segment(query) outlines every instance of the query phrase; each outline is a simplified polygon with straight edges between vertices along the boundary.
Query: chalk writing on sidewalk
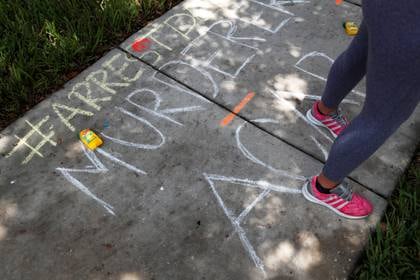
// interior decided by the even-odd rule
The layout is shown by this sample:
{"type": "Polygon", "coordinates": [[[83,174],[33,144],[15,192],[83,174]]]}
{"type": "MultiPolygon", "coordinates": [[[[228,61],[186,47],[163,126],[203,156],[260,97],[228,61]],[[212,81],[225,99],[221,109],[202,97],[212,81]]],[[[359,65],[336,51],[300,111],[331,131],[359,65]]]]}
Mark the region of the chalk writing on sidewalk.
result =
{"type": "MultiPolygon", "coordinates": [[[[185,129],[186,123],[178,118],[179,114],[190,114],[205,110],[203,104],[211,102],[191,89],[166,76],[161,72],[178,73],[196,78],[193,82],[199,83],[201,88],[207,90],[214,99],[219,93],[218,77],[227,78],[233,80],[246,70],[246,66],[258,55],[262,53],[255,43],[266,42],[265,38],[250,35],[241,37],[238,28],[238,23],[247,23],[269,34],[277,33],[288,24],[295,15],[281,5],[284,1],[266,0],[249,0],[250,5],[245,9],[239,9],[234,5],[228,9],[237,9],[241,11],[232,17],[237,20],[228,19],[218,20],[198,32],[198,36],[193,36],[198,26],[196,18],[190,12],[172,15],[135,40],[131,46],[134,52],[141,53],[140,58],[155,64],[163,59],[158,49],[173,51],[180,40],[184,47],[180,53],[181,57],[165,62],[150,77],[145,77],[144,67],[139,67],[140,63],[122,53],[116,54],[103,63],[100,69],[92,72],[81,82],[73,85],[67,96],[68,102],[52,102],[51,107],[61,125],[69,131],[76,132],[78,118],[90,118],[111,104],[117,95],[124,104],[117,106],[112,105],[111,109],[122,115],[125,121],[131,120],[136,123],[135,127],[144,126],[153,133],[154,141],[136,141],[109,130],[100,132],[108,143],[125,147],[134,151],[140,149],[158,152],[171,138],[155,124],[156,120],[171,124],[177,129],[185,129]],[[181,105],[162,109],[162,93],[152,87],[136,88],[125,96],[120,93],[142,78],[149,78],[157,84],[166,86],[170,90],[193,97],[202,103],[191,105],[181,105]],[[225,63],[226,58],[225,53],[227,49],[236,55],[228,58],[230,63],[225,63]],[[139,96],[152,101],[146,105],[137,101],[139,96]]],[[[219,205],[229,220],[253,263],[266,275],[264,264],[248,238],[242,224],[254,207],[272,193],[301,194],[299,189],[273,184],[263,180],[254,180],[203,173],[219,205]],[[253,188],[261,191],[257,198],[236,217],[226,205],[223,196],[217,191],[217,185],[223,183],[239,185],[245,188],[253,188]]],[[[137,167],[114,155],[100,147],[93,152],[81,145],[83,155],[93,165],[81,168],[56,167],[64,179],[111,215],[117,216],[118,210],[100,194],[96,194],[82,180],[84,176],[109,174],[110,170],[98,157],[98,155],[111,161],[117,165],[143,176],[148,176],[147,166],[137,167]]],[[[35,125],[26,120],[31,129],[24,137],[15,136],[19,141],[7,157],[24,148],[29,148],[30,152],[21,163],[26,164],[35,156],[44,157],[41,149],[47,144],[56,146],[54,126],[49,122],[51,116],[47,115],[35,125]],[[36,137],[39,144],[33,144],[36,137]],[[46,127],[50,130],[44,133],[46,127]]],[[[306,181],[306,177],[269,164],[241,140],[241,134],[246,129],[247,121],[237,125],[233,141],[241,154],[254,164],[259,165],[282,177],[300,182],[306,181]]],[[[320,59],[332,65],[333,60],[324,53],[312,52],[301,57],[294,66],[298,70],[325,82],[326,77],[307,69],[303,65],[308,59],[320,59]]],[[[330,144],[333,140],[327,134],[307,121],[304,115],[289,101],[282,97],[283,91],[269,91],[275,99],[284,104],[300,119],[309,125],[330,144]]],[[[328,155],[326,146],[318,139],[310,134],[310,138],[326,159],[328,155]]],[[[251,121],[257,124],[268,124],[281,125],[279,121],[268,118],[259,118],[251,121]]],[[[306,99],[316,100],[321,97],[302,93],[306,99]]],[[[343,101],[355,105],[360,105],[357,101],[347,99],[343,101]]],[[[224,124],[229,122],[234,118],[230,115],[224,124]]],[[[363,97],[362,93],[354,91],[356,95],[363,97]]],[[[303,4],[309,1],[293,1],[303,4]]],[[[239,113],[240,108],[233,113],[239,113]]]]}
{"type": "Polygon", "coordinates": [[[263,262],[257,254],[253,246],[247,237],[245,231],[241,225],[241,223],[254,207],[259,202],[265,198],[271,192],[283,193],[300,194],[300,190],[283,186],[278,186],[262,180],[255,181],[248,179],[244,179],[213,174],[209,174],[203,173],[219,205],[223,210],[224,213],[230,221],[235,231],[238,235],[243,246],[254,263],[257,268],[261,270],[265,277],[266,273],[263,262]],[[240,185],[245,188],[254,188],[262,190],[259,196],[236,217],[234,215],[231,209],[227,208],[223,199],[217,190],[215,183],[217,182],[222,182],[240,185]]]}
{"type": "Polygon", "coordinates": [[[136,39],[136,42],[140,41],[146,38],[150,39],[157,44],[167,50],[172,51],[171,42],[175,41],[174,38],[181,38],[186,41],[190,41],[189,34],[194,28],[196,24],[196,19],[191,15],[187,13],[179,13],[169,17],[161,23],[156,24],[151,30],[146,33],[141,37],[136,39]],[[175,25],[176,21],[180,19],[185,19],[182,27],[175,25]],[[158,36],[162,34],[171,34],[171,36],[158,36]],[[169,32],[173,30],[175,32],[169,32]]]}
{"type": "Polygon", "coordinates": [[[35,124],[35,125],[25,119],[26,124],[32,129],[22,138],[16,135],[13,136],[20,141],[16,145],[6,156],[6,159],[14,154],[14,153],[22,148],[26,147],[30,149],[30,153],[25,158],[22,162],[22,164],[26,164],[28,162],[36,155],[40,157],[44,157],[40,150],[44,145],[49,144],[56,147],[57,143],[51,139],[56,133],[52,130],[54,125],[50,125],[49,129],[49,133],[47,135],[40,130],[43,125],[49,120],[50,116],[48,115],[35,124]],[[35,147],[28,143],[29,139],[34,135],[36,135],[41,138],[35,147]]]}
{"type": "MultiPolygon", "coordinates": [[[[294,66],[295,68],[300,70],[309,75],[325,82],[327,81],[327,78],[319,74],[304,68],[304,67],[300,65],[303,64],[304,61],[308,60],[312,60],[312,64],[321,64],[318,62],[319,63],[314,63],[313,61],[320,61],[324,60],[325,61],[330,65],[334,64],[334,60],[326,54],[321,52],[315,51],[312,52],[308,53],[303,56],[296,62],[294,66]]],[[[360,97],[365,97],[365,94],[357,90],[353,89],[351,92],[360,97]]]]}
{"type": "MultiPolygon", "coordinates": [[[[80,145],[85,156],[93,165],[93,167],[83,168],[84,169],[66,168],[56,168],[64,177],[68,181],[74,186],[105,208],[108,213],[115,216],[114,207],[108,203],[99,198],[94,194],[79,180],[75,178],[73,174],[81,174],[85,173],[92,174],[97,174],[106,173],[110,171],[98,158],[94,152],[87,149],[85,147],[81,142],[80,145]]],[[[96,151],[103,156],[116,163],[140,175],[144,175],[148,174],[145,171],[141,170],[134,166],[123,161],[124,160],[119,159],[99,147],[96,151]]]]}
{"type": "Polygon", "coordinates": [[[117,89],[129,86],[143,75],[143,69],[135,70],[133,75],[129,76],[128,71],[129,67],[137,66],[137,60],[129,58],[125,55],[118,53],[103,63],[101,69],[90,73],[83,81],[75,84],[67,95],[68,103],[64,103],[65,99],[60,99],[60,103],[54,101],[50,106],[53,112],[59,118],[51,119],[49,114],[45,115],[39,122],[34,125],[29,121],[25,120],[30,129],[22,139],[15,134],[15,138],[19,141],[13,149],[7,154],[7,158],[26,147],[32,151],[29,154],[21,163],[26,164],[32,160],[34,156],[44,157],[40,150],[47,143],[53,146],[57,145],[56,140],[52,139],[57,136],[55,130],[61,124],[72,132],[76,131],[76,127],[71,121],[79,117],[93,117],[95,113],[103,109],[104,102],[110,102],[117,92],[117,89]],[[36,145],[29,144],[29,140],[35,138],[36,134],[40,140],[36,145]],[[40,131],[41,126],[47,126],[49,131],[48,135],[40,131]],[[81,108],[80,102],[83,104],[86,108],[81,108]],[[117,63],[122,65],[116,65],[117,63]]]}
{"type": "MultiPolygon", "coordinates": [[[[167,50],[173,50],[172,44],[177,41],[176,38],[181,39],[187,46],[180,52],[184,57],[188,57],[191,61],[176,60],[168,62],[160,66],[160,70],[164,71],[168,68],[181,67],[202,76],[209,86],[214,98],[219,94],[219,87],[210,71],[214,71],[232,79],[236,78],[245,67],[259,51],[251,42],[265,42],[264,38],[253,36],[236,36],[237,24],[231,19],[219,20],[210,25],[206,31],[193,39],[192,32],[197,33],[197,20],[187,9],[185,12],[172,15],[161,23],[156,24],[146,33],[134,41],[134,48],[143,51],[141,58],[153,59],[154,64],[162,59],[158,51],[150,49],[152,42],[167,50]],[[208,44],[209,40],[218,42],[238,54],[230,66],[226,67],[222,62],[223,58],[223,49],[215,49],[210,52],[203,52],[200,46],[208,44]],[[221,25],[228,25],[227,32],[221,32],[221,25]]],[[[119,52],[103,63],[101,69],[91,72],[83,81],[73,85],[67,96],[68,102],[59,101],[51,104],[51,109],[63,126],[72,132],[76,131],[75,123],[81,118],[93,117],[113,100],[118,91],[129,86],[143,75],[143,70],[128,71],[130,67],[135,67],[137,61],[119,52]]],[[[240,21],[246,22],[271,33],[277,32],[295,15],[274,1],[259,1],[249,0],[249,6],[234,18],[240,21]],[[278,17],[272,17],[273,12],[278,17]],[[255,18],[256,13],[259,17],[255,18]]],[[[47,143],[52,144],[56,142],[51,138],[57,134],[52,128],[59,129],[56,123],[52,124],[49,116],[43,125],[49,125],[51,131],[47,138],[42,140],[39,147],[32,147],[27,143],[25,138],[19,140],[18,146],[29,145],[31,152],[22,164],[28,163],[35,154],[42,157],[42,153],[38,150],[47,143]]],[[[156,71],[153,77],[159,82],[197,97],[203,100],[207,100],[194,92],[161,78],[156,71]]],[[[170,121],[175,122],[168,114],[174,114],[178,112],[200,110],[198,107],[173,109],[173,111],[159,112],[155,110],[155,114],[170,121]]],[[[9,156],[21,149],[14,147],[9,156]]]]}

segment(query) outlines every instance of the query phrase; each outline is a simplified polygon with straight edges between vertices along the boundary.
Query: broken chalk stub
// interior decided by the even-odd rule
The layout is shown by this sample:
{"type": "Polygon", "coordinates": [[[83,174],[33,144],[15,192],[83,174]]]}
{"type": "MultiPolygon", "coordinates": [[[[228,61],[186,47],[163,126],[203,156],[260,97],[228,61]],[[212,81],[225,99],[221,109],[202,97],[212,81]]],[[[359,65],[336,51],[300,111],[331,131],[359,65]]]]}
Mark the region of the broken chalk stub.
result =
{"type": "Polygon", "coordinates": [[[133,51],[137,52],[141,52],[151,47],[151,41],[147,38],[142,38],[137,40],[132,44],[131,48],[132,46],[133,51]]]}
{"type": "Polygon", "coordinates": [[[85,146],[91,150],[95,150],[95,149],[103,144],[103,142],[99,136],[94,133],[91,129],[85,129],[81,131],[80,130],[79,137],[80,139],[85,146]]]}
{"type": "Polygon", "coordinates": [[[352,22],[347,21],[343,23],[343,26],[347,35],[351,36],[355,36],[358,32],[358,26],[353,22],[352,22]]]}

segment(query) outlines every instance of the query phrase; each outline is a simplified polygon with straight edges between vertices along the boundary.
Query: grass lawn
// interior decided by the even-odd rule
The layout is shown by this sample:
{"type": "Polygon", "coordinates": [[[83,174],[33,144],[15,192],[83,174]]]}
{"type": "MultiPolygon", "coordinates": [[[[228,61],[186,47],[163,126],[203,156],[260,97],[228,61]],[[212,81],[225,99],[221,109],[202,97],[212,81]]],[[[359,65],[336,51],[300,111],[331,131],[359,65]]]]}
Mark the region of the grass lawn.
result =
{"type": "Polygon", "coordinates": [[[83,69],[102,56],[105,51],[115,46],[137,30],[148,21],[155,18],[181,0],[29,0],[0,0],[0,130],[34,105],[53,92],[83,69]]]}
{"type": "Polygon", "coordinates": [[[400,179],[397,188],[389,200],[389,204],[382,222],[378,226],[375,233],[371,237],[369,244],[358,268],[356,269],[352,279],[356,279],[371,280],[376,279],[380,280],[391,279],[411,280],[420,279],[420,175],[420,147],[419,147],[411,165],[407,171],[400,179]]]}

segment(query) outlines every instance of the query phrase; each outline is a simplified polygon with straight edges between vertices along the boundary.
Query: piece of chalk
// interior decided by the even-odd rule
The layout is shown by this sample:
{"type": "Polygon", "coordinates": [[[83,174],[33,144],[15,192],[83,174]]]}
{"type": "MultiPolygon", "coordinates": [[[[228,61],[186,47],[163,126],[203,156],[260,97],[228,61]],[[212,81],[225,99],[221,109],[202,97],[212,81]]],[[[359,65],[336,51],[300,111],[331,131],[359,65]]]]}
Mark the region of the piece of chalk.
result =
{"type": "Polygon", "coordinates": [[[345,22],[344,21],[343,26],[347,35],[352,36],[353,36],[357,35],[358,31],[358,26],[353,22],[345,22]]]}
{"type": "Polygon", "coordinates": [[[79,133],[79,137],[82,142],[85,146],[91,150],[95,150],[95,149],[103,144],[103,142],[99,137],[98,135],[94,133],[91,129],[84,129],[79,133]]]}

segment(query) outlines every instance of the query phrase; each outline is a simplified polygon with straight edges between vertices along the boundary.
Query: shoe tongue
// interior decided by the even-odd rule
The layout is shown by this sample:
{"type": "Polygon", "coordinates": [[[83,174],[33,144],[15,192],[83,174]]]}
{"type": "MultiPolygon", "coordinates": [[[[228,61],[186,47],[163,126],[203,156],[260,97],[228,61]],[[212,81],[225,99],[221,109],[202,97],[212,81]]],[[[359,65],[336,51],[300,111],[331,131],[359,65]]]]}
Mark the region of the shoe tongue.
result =
{"type": "Polygon", "coordinates": [[[350,201],[352,198],[352,191],[351,189],[346,182],[343,182],[331,190],[329,192],[337,195],[343,199],[347,201],[350,201]]]}
{"type": "Polygon", "coordinates": [[[341,114],[341,112],[339,108],[338,110],[333,112],[328,115],[331,117],[339,117],[341,114]]]}
{"type": "Polygon", "coordinates": [[[338,110],[336,111],[334,111],[328,114],[329,116],[333,116],[338,115],[338,110]]]}

